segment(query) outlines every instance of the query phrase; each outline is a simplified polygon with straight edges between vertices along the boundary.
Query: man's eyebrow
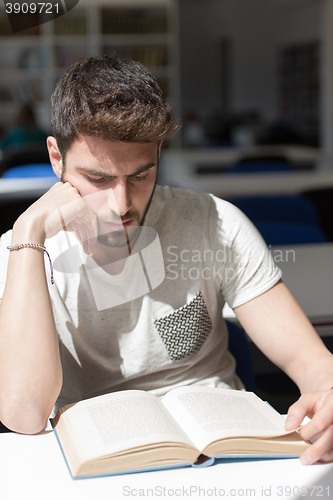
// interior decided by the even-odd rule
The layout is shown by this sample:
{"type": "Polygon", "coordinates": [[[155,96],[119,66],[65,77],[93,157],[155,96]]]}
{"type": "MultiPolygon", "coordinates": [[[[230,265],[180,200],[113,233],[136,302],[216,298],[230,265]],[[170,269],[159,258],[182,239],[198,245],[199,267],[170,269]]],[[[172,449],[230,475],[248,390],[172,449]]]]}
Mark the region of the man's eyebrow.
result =
{"type": "MultiPolygon", "coordinates": [[[[112,175],[107,172],[106,171],[93,168],[78,166],[76,166],[76,169],[84,173],[88,174],[112,179],[118,177],[113,175],[112,175]]],[[[148,164],[140,167],[134,172],[133,173],[128,175],[128,177],[134,177],[140,174],[149,170],[158,164],[156,162],[152,162],[148,164]]]]}

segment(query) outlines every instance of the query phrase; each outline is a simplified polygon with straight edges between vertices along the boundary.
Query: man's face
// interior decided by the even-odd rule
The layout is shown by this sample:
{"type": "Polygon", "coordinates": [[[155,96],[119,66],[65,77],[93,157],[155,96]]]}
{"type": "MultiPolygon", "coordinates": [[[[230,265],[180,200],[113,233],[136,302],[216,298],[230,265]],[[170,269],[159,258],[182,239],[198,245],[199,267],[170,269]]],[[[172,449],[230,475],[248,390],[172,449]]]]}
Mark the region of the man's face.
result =
{"type": "Polygon", "coordinates": [[[82,136],[79,140],[75,141],[66,154],[65,169],[63,180],[71,183],[83,197],[96,193],[101,195],[89,198],[97,201],[91,207],[96,214],[98,225],[98,242],[108,247],[123,247],[134,237],[143,220],[150,203],[156,180],[159,149],[158,143],[136,143],[114,142],[91,136],[82,136]]]}

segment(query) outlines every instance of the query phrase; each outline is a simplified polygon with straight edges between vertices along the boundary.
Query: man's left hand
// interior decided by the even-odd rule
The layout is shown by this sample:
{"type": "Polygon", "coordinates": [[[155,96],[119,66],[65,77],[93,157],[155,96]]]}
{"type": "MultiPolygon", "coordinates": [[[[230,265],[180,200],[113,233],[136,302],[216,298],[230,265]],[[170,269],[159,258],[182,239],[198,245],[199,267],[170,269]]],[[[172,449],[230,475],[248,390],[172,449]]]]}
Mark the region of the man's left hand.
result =
{"type": "Polygon", "coordinates": [[[301,425],[304,418],[309,417],[311,421],[302,426],[299,432],[300,436],[306,441],[313,441],[313,443],[306,451],[301,454],[300,459],[304,465],[309,465],[319,461],[322,462],[333,462],[333,389],[329,390],[304,394],[289,409],[285,426],[286,430],[291,430],[296,429],[301,425]]]}

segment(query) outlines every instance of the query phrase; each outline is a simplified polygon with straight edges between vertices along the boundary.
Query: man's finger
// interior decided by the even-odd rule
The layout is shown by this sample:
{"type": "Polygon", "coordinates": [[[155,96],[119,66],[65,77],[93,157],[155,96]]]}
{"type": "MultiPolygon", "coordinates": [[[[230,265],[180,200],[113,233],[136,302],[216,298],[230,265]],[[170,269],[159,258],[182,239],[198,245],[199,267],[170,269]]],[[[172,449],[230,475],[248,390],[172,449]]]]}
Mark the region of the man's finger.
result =
{"type": "Polygon", "coordinates": [[[305,465],[309,465],[314,463],[320,460],[324,460],[332,456],[333,452],[333,428],[331,425],[316,442],[309,447],[306,451],[301,454],[300,458],[301,462],[305,465]]]}
{"type": "Polygon", "coordinates": [[[297,429],[301,424],[305,417],[307,416],[311,418],[313,414],[313,404],[311,400],[307,396],[309,395],[303,395],[289,408],[285,424],[285,429],[290,430],[297,429]]]}

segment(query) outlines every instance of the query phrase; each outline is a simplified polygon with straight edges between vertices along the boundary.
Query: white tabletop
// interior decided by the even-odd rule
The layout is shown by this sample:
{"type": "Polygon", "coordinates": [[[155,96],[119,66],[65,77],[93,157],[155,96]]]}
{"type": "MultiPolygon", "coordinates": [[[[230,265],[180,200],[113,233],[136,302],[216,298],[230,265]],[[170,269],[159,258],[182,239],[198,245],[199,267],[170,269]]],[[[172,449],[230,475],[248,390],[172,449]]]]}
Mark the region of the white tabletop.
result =
{"type": "MultiPolygon", "coordinates": [[[[332,333],[333,325],[333,243],[286,246],[277,246],[271,247],[272,254],[276,263],[281,269],[283,274],[282,279],[298,301],[313,325],[322,330],[322,334],[332,333]]],[[[233,318],[235,314],[227,306],[223,313],[224,317],[233,318]]]]}
{"type": "Polygon", "coordinates": [[[170,183],[171,185],[185,189],[189,189],[200,192],[207,192],[226,199],[239,196],[276,195],[284,194],[289,195],[293,195],[298,194],[307,190],[314,189],[333,187],[333,172],[323,172],[319,171],[309,172],[279,172],[257,173],[223,174],[199,175],[194,173],[189,165],[183,165],[182,168],[177,168],[177,173],[169,171],[169,178],[166,184],[170,183]]]}
{"type": "Polygon", "coordinates": [[[207,498],[286,499],[291,500],[296,499],[331,498],[333,491],[333,464],[326,464],[303,467],[298,459],[289,459],[254,461],[231,461],[200,469],[188,468],[96,478],[72,480],[55,437],[52,431],[50,433],[36,436],[27,436],[10,433],[0,435],[0,468],[1,474],[0,499],[5,500],[15,500],[27,498],[54,500],[118,500],[126,498],[189,498],[196,500],[207,498]]]}
{"type": "Polygon", "coordinates": [[[333,186],[333,173],[331,165],[325,165],[325,159],[320,149],[296,146],[262,146],[250,148],[225,148],[164,150],[161,156],[159,178],[160,183],[201,192],[208,192],[226,198],[248,195],[277,194],[296,194],[305,190],[333,186]],[[249,173],[227,174],[221,172],[205,174],[205,167],[220,169],[226,169],[244,155],[248,156],[255,155],[271,155],[273,154],[284,155],[296,164],[302,165],[311,163],[316,166],[316,170],[303,170],[256,173],[249,173]],[[202,172],[198,175],[197,168],[201,167],[202,172]]]}
{"type": "Polygon", "coordinates": [[[321,149],[307,146],[293,145],[260,145],[258,146],[251,146],[239,147],[233,146],[229,147],[195,148],[170,149],[163,150],[162,156],[168,163],[173,161],[182,162],[190,162],[194,165],[208,165],[212,167],[216,166],[218,168],[224,165],[229,166],[234,163],[245,157],[249,158],[253,157],[268,156],[283,156],[291,162],[299,166],[311,164],[319,164],[325,160],[324,152],[321,149]]]}

